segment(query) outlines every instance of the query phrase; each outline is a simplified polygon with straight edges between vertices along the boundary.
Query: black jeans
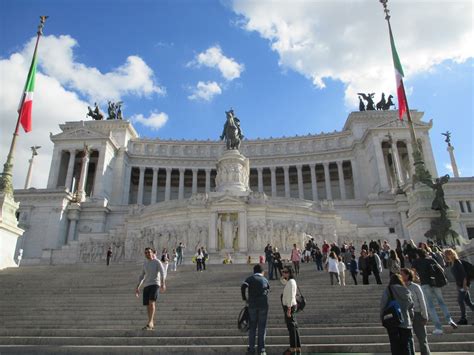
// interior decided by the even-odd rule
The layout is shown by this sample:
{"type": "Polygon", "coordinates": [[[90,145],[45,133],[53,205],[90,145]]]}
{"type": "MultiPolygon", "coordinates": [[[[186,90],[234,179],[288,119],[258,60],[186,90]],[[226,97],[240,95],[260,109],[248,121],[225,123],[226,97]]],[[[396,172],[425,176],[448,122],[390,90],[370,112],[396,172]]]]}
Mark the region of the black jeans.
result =
{"type": "Polygon", "coordinates": [[[381,277],[380,279],[380,274],[378,270],[374,270],[373,273],[375,277],[377,285],[378,284],[382,284],[381,277]]]}
{"type": "Polygon", "coordinates": [[[287,311],[288,307],[287,306],[283,306],[284,315],[287,328],[289,332],[290,348],[300,348],[301,346],[298,325],[295,317],[296,315],[296,307],[292,307],[291,317],[287,317],[287,311]]]}
{"type": "Polygon", "coordinates": [[[197,271],[202,271],[202,259],[197,259],[196,262],[197,271]]]}
{"type": "Polygon", "coordinates": [[[466,319],[466,309],[465,305],[468,305],[473,312],[474,310],[474,305],[471,300],[470,295],[469,288],[466,289],[463,292],[458,289],[458,302],[460,309],[461,313],[461,317],[462,319],[466,319]]]}
{"type": "Polygon", "coordinates": [[[363,283],[364,285],[369,284],[369,272],[367,271],[362,270],[364,271],[362,271],[363,283]]]}
{"type": "Polygon", "coordinates": [[[391,351],[392,355],[416,355],[413,346],[413,339],[412,330],[404,328],[397,327],[392,329],[386,329],[389,336],[391,351]]]}
{"type": "Polygon", "coordinates": [[[354,281],[355,286],[356,285],[358,284],[357,279],[357,272],[351,272],[351,275],[354,281]]]}

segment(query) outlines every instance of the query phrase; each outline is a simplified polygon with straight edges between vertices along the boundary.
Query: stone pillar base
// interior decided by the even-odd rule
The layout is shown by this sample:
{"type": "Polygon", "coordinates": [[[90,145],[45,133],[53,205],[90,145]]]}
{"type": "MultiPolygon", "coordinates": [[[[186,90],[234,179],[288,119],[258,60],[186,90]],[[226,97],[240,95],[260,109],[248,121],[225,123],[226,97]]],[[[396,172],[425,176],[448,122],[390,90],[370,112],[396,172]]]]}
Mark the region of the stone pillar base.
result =
{"type": "Polygon", "coordinates": [[[1,193],[0,196],[0,270],[9,267],[18,267],[14,260],[17,241],[24,231],[18,227],[18,223],[16,217],[16,212],[19,206],[10,195],[1,193]]]}

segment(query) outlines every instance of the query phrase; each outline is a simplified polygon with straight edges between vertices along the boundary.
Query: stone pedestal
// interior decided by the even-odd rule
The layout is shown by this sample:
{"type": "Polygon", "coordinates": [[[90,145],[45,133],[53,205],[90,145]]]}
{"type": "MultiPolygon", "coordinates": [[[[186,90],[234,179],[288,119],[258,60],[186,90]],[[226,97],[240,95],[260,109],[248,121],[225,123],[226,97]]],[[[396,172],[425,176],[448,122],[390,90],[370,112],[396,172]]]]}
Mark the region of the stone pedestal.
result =
{"type": "Polygon", "coordinates": [[[249,175],[250,171],[249,166],[249,159],[244,156],[237,150],[228,150],[219,158],[217,165],[216,188],[216,192],[246,192],[250,191],[249,186],[249,175]]]}
{"type": "Polygon", "coordinates": [[[432,210],[431,207],[434,196],[433,190],[429,187],[420,183],[417,183],[414,190],[407,192],[407,195],[409,207],[408,218],[406,227],[408,231],[409,238],[414,240],[416,243],[427,240],[424,234],[431,228],[431,220],[435,218],[439,217],[439,212],[432,210]]]}
{"type": "Polygon", "coordinates": [[[17,265],[14,260],[15,256],[15,251],[18,238],[22,235],[24,231],[18,227],[18,223],[16,217],[16,211],[18,210],[19,204],[14,201],[13,197],[8,194],[1,193],[0,196],[0,270],[9,267],[16,267],[17,265]]]}

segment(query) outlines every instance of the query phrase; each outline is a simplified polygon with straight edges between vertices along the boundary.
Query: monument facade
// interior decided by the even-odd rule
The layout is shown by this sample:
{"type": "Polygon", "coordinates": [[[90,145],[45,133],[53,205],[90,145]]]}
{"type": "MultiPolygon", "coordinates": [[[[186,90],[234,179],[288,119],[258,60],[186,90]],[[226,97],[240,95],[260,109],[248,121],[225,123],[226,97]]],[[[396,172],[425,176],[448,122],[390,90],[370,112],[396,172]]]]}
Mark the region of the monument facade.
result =
{"type": "MultiPolygon", "coordinates": [[[[423,234],[429,229],[428,215],[437,212],[422,209],[420,194],[412,195],[413,160],[409,131],[405,123],[399,120],[396,111],[364,111],[351,113],[341,131],[303,136],[244,140],[239,121],[231,110],[228,114],[223,136],[227,141],[182,141],[140,138],[131,123],[125,119],[69,122],[60,125],[61,132],[50,137],[55,146],[46,189],[15,190],[15,198],[19,203],[19,227],[25,230],[17,245],[17,249],[23,249],[23,263],[86,263],[104,261],[107,250],[111,246],[114,261],[140,261],[145,246],[174,248],[180,241],[186,244],[188,255],[199,246],[204,246],[209,250],[211,262],[221,262],[226,253],[231,253],[234,262],[245,262],[248,256],[256,260],[267,243],[272,243],[284,253],[290,251],[293,242],[301,246],[311,235],[319,245],[324,240],[339,242],[346,240],[358,244],[371,239],[387,240],[394,245],[396,239],[426,240],[423,234]]],[[[474,216],[471,205],[474,200],[474,178],[453,178],[445,186],[445,197],[451,209],[452,228],[467,241],[474,230],[474,216]]],[[[428,170],[434,176],[438,176],[429,135],[432,122],[422,122],[423,112],[411,111],[428,170]]]]}

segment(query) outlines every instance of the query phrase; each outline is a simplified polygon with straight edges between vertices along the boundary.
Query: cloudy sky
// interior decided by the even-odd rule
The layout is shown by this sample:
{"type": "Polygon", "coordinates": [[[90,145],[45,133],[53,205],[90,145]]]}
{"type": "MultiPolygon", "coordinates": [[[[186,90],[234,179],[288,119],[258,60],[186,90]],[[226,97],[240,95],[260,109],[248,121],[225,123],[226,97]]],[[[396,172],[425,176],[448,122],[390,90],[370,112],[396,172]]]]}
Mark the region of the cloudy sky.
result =
{"type": "MultiPolygon", "coordinates": [[[[218,139],[225,117],[224,111],[232,107],[240,119],[246,138],[290,136],[341,130],[348,114],[358,108],[356,92],[363,92],[390,93],[396,92],[387,28],[382,7],[377,0],[250,1],[160,0],[84,0],[78,1],[46,0],[0,0],[0,160],[5,161],[16,119],[16,111],[30,62],[39,15],[49,15],[39,49],[39,64],[33,110],[33,131],[27,134],[21,132],[15,154],[14,184],[18,189],[24,185],[31,145],[41,145],[32,186],[45,187],[53,149],[48,133],[58,133],[60,123],[86,119],[87,106],[97,101],[105,112],[107,100],[124,101],[124,116],[132,121],[141,136],[178,139],[218,139]]],[[[449,173],[449,158],[441,132],[450,131],[462,176],[474,176],[473,69],[474,62],[473,5],[472,0],[390,0],[392,24],[405,76],[410,108],[425,111],[425,120],[433,119],[431,138],[439,174],[449,173]]]]}

